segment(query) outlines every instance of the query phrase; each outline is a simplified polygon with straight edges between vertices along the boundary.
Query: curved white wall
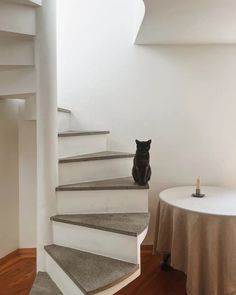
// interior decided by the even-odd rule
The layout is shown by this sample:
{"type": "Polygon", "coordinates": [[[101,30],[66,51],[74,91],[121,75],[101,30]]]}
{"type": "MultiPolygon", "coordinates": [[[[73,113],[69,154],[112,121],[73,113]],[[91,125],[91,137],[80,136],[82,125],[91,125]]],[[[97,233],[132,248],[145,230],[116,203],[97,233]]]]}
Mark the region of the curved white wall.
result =
{"type": "Polygon", "coordinates": [[[236,88],[235,78],[236,74],[236,46],[133,46],[133,2],[125,0],[71,0],[69,5],[67,0],[60,0],[58,4],[58,42],[59,104],[71,107],[77,119],[78,126],[82,129],[111,129],[110,148],[119,150],[134,151],[136,138],[143,139],[153,138],[151,157],[153,173],[151,182],[150,207],[153,217],[149,235],[145,241],[149,244],[152,240],[156,200],[160,191],[170,186],[194,184],[196,176],[201,175],[204,184],[235,186],[236,172],[236,102],[235,98],[236,88]]]}

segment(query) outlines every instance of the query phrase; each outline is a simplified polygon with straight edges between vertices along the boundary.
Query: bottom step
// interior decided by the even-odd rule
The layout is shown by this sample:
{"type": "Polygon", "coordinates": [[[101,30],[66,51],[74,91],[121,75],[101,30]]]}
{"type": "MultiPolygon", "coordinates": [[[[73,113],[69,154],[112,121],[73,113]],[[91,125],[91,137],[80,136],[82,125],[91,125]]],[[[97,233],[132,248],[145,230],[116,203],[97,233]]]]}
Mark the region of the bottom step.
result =
{"type": "Polygon", "coordinates": [[[30,293],[29,295],[63,295],[55,284],[51,279],[47,273],[43,272],[39,272],[37,275],[34,283],[30,293]]]}
{"type": "Polygon", "coordinates": [[[84,294],[88,295],[97,294],[113,294],[135,279],[140,274],[139,265],[125,262],[118,260],[97,255],[65,247],[54,245],[44,247],[47,253],[47,271],[52,278],[57,284],[64,294],[73,295],[84,294]]]}

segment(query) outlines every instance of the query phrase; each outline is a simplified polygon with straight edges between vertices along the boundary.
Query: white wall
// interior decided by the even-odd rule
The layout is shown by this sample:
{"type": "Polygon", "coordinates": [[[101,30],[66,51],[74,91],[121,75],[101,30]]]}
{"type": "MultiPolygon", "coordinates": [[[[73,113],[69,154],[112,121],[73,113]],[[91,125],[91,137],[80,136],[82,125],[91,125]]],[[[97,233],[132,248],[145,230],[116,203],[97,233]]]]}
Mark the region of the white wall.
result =
{"type": "Polygon", "coordinates": [[[52,231],[50,218],[55,212],[56,201],[55,190],[57,183],[57,128],[56,124],[57,120],[57,96],[56,47],[56,0],[45,1],[42,7],[37,10],[37,23],[36,52],[37,80],[37,164],[37,264],[38,270],[45,271],[44,246],[52,242],[52,231]]]}
{"type": "Polygon", "coordinates": [[[17,124],[18,106],[18,102],[12,101],[0,100],[0,258],[19,248],[18,247],[19,229],[18,225],[19,217],[19,197],[18,188],[19,184],[18,177],[18,128],[17,124]]]}
{"type": "Polygon", "coordinates": [[[36,248],[36,193],[37,189],[36,172],[36,157],[37,153],[36,142],[36,121],[25,121],[22,117],[19,121],[19,141],[18,145],[19,157],[19,248],[36,248]]]}
{"type": "Polygon", "coordinates": [[[152,243],[156,200],[160,191],[170,186],[194,184],[196,176],[201,175],[204,184],[236,186],[236,82],[236,46],[133,46],[133,10],[132,1],[122,0],[71,0],[69,5],[67,0],[60,0],[58,4],[58,41],[59,105],[72,107],[78,126],[82,129],[111,129],[110,149],[134,151],[135,147],[134,139],[153,139],[151,161],[153,171],[150,194],[150,209],[153,215],[150,231],[145,243],[152,243]]]}

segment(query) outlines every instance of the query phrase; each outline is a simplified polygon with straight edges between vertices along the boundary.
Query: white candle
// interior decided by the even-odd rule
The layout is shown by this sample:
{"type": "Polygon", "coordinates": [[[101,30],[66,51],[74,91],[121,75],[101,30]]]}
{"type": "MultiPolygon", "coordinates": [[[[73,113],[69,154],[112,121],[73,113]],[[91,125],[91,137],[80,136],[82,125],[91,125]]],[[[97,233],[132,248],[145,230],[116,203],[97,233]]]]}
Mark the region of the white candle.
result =
{"type": "Polygon", "coordinates": [[[201,186],[201,182],[200,177],[198,177],[196,183],[196,189],[199,190],[200,190],[201,186]]]}

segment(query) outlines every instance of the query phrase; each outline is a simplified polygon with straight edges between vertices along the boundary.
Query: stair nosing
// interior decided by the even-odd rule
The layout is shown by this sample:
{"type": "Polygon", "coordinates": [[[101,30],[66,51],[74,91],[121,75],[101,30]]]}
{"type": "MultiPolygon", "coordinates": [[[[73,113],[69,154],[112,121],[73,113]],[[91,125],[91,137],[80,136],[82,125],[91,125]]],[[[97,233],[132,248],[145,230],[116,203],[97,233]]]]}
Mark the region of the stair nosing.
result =
{"type": "Polygon", "coordinates": [[[67,131],[58,133],[58,137],[60,138],[67,137],[84,136],[95,135],[101,135],[108,134],[111,132],[109,131],[70,131],[66,132],[67,131]]]}
{"type": "Polygon", "coordinates": [[[138,237],[142,232],[148,228],[150,217],[150,213],[100,213],[102,214],[96,213],[98,214],[77,214],[78,215],[83,216],[81,215],[87,216],[98,215],[102,216],[103,215],[128,215],[144,215],[148,217],[148,221],[146,225],[139,231],[133,232],[127,230],[114,228],[110,228],[105,226],[88,223],[80,221],[73,221],[62,219],[63,216],[71,216],[76,214],[70,214],[59,215],[51,216],[50,220],[56,222],[74,225],[98,230],[103,231],[110,232],[123,235],[134,237],[138,237]]]}
{"type": "Polygon", "coordinates": [[[118,151],[117,154],[103,155],[91,156],[97,153],[88,154],[84,155],[80,155],[72,157],[63,158],[59,159],[59,163],[61,164],[65,163],[82,162],[93,161],[104,160],[117,159],[128,158],[132,158],[136,155],[135,154],[129,153],[120,152],[120,155],[118,151]],[[82,156],[83,156],[83,158],[75,158],[82,156]]]}
{"type": "MultiPolygon", "coordinates": [[[[121,277],[112,283],[108,284],[104,286],[91,291],[86,291],[82,285],[81,284],[64,266],[57,258],[53,256],[49,249],[52,246],[56,246],[58,245],[53,244],[52,245],[44,246],[44,248],[47,253],[54,261],[65,273],[80,290],[86,295],[94,295],[100,292],[107,290],[112,287],[118,284],[126,279],[136,272],[139,268],[138,264],[129,263],[124,261],[123,262],[133,266],[134,268],[131,273],[125,275],[121,277]]],[[[113,258],[107,257],[100,255],[84,251],[73,249],[67,247],[63,247],[63,248],[74,250],[76,251],[85,253],[91,255],[102,257],[105,259],[109,260],[120,261],[118,260],[113,258]]],[[[62,246],[60,246],[58,247],[62,247],[62,246]]]]}
{"type": "MultiPolygon", "coordinates": [[[[133,183],[135,184],[133,186],[129,186],[125,184],[114,185],[110,184],[111,185],[107,185],[101,184],[99,187],[99,182],[103,183],[106,179],[99,181],[83,182],[74,184],[64,185],[58,186],[56,189],[57,192],[64,191],[103,191],[112,190],[110,191],[119,190],[148,190],[149,188],[149,184],[148,184],[144,186],[133,183]],[[85,186],[80,187],[75,185],[80,185],[80,184],[85,186]],[[91,186],[95,183],[97,183],[97,185],[95,186],[91,186]]],[[[134,178],[130,177],[126,177],[128,178],[123,178],[107,179],[107,181],[114,181],[119,180],[121,181],[130,179],[130,181],[134,178]]]]}

